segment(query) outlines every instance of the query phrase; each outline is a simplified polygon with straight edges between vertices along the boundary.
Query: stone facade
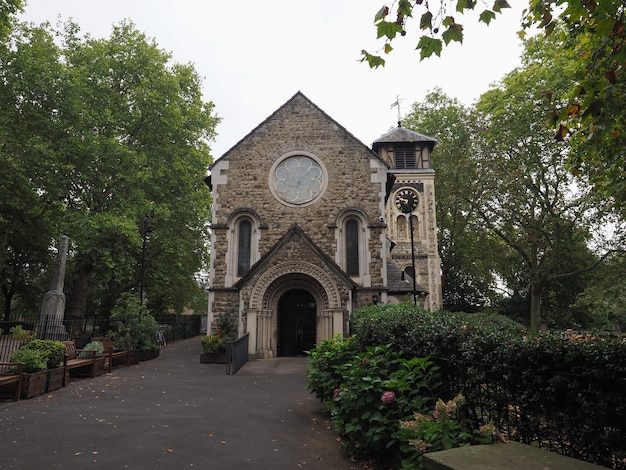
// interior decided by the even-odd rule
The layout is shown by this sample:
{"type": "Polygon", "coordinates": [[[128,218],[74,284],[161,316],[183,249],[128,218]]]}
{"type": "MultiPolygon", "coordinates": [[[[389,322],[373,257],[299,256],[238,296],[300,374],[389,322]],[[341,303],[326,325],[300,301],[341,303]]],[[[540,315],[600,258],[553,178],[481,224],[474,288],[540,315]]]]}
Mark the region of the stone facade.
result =
{"type": "MultiPolygon", "coordinates": [[[[298,93],[213,164],[211,168],[211,182],[213,201],[209,307],[212,316],[235,314],[239,324],[239,334],[250,333],[250,353],[259,357],[300,354],[315,343],[336,334],[348,334],[350,312],[375,300],[387,301],[387,256],[390,248],[386,219],[389,215],[387,207],[389,163],[354,137],[302,94],[298,93]]],[[[421,222],[423,233],[434,236],[434,220],[421,222]]],[[[426,243],[422,250],[431,250],[432,246],[426,243]]],[[[420,264],[420,272],[431,268],[420,264]]]]}

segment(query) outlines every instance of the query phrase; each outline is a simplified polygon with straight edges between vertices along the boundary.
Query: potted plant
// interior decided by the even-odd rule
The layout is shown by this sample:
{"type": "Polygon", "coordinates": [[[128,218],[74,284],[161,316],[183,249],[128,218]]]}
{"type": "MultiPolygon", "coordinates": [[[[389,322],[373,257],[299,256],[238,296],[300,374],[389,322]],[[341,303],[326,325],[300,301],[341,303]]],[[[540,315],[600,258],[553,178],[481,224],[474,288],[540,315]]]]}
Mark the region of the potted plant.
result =
{"type": "Polygon", "coordinates": [[[21,398],[31,398],[44,393],[46,388],[47,378],[47,359],[45,353],[32,349],[21,348],[14,351],[10,357],[10,362],[19,362],[23,364],[23,368],[21,394],[21,398]]]}
{"type": "Polygon", "coordinates": [[[104,353],[104,346],[102,342],[96,341],[91,341],[84,346],[77,356],[80,358],[89,358],[93,356],[87,351],[95,351],[95,364],[94,375],[101,375],[104,371],[105,360],[106,358],[103,353],[104,353]]]}
{"type": "Polygon", "coordinates": [[[226,347],[221,334],[217,333],[215,334],[207,335],[202,338],[201,341],[203,352],[200,357],[200,363],[226,363],[227,359],[226,347]]]}
{"type": "Polygon", "coordinates": [[[141,352],[141,360],[144,361],[158,357],[159,353],[159,349],[157,341],[158,328],[158,324],[153,316],[147,313],[138,318],[137,327],[134,333],[135,343],[141,352]]]}
{"type": "Polygon", "coordinates": [[[120,349],[129,349],[130,353],[129,363],[137,363],[140,359],[144,360],[158,356],[159,352],[158,345],[156,341],[157,335],[158,325],[156,321],[147,311],[145,305],[140,305],[138,295],[131,293],[124,293],[117,302],[111,314],[112,329],[107,334],[115,345],[120,349]]]}
{"type": "Polygon", "coordinates": [[[41,352],[45,357],[47,373],[45,393],[62,388],[65,370],[62,366],[66,348],[62,342],[53,340],[33,339],[20,348],[23,349],[37,351],[41,352]]]}
{"type": "Polygon", "coordinates": [[[200,359],[202,363],[227,363],[227,343],[236,339],[237,329],[236,316],[229,314],[225,314],[216,317],[212,325],[212,329],[211,334],[206,336],[201,339],[201,343],[203,348],[203,352],[200,359]]]}

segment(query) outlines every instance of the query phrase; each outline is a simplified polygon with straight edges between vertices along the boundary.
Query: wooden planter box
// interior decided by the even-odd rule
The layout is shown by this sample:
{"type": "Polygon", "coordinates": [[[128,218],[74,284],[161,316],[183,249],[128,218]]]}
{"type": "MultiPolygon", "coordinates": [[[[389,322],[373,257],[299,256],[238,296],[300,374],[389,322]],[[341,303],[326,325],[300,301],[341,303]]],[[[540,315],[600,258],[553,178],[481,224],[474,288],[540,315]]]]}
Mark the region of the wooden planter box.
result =
{"type": "Polygon", "coordinates": [[[106,357],[104,356],[97,356],[95,360],[95,371],[94,375],[97,376],[102,375],[105,371],[105,365],[106,357]]]}
{"type": "Polygon", "coordinates": [[[53,369],[48,369],[47,372],[46,392],[49,392],[60,389],[63,385],[65,371],[64,367],[58,367],[53,369]]]}
{"type": "Polygon", "coordinates": [[[32,373],[23,373],[22,377],[21,398],[24,399],[31,398],[45,393],[48,374],[47,369],[32,373]]]}
{"type": "Polygon", "coordinates": [[[140,353],[140,359],[141,361],[145,361],[153,359],[159,356],[160,349],[156,349],[154,350],[141,350],[140,353]]]}
{"type": "Polygon", "coordinates": [[[93,368],[89,365],[82,367],[73,368],[70,372],[71,377],[95,377],[103,374],[105,370],[105,364],[106,356],[96,356],[93,368]]]}
{"type": "Polygon", "coordinates": [[[204,364],[227,364],[227,353],[202,353],[200,356],[200,362],[204,364]]]}
{"type": "Polygon", "coordinates": [[[129,364],[133,365],[134,364],[138,364],[140,361],[141,355],[141,351],[137,349],[130,349],[129,352],[129,364]]]}

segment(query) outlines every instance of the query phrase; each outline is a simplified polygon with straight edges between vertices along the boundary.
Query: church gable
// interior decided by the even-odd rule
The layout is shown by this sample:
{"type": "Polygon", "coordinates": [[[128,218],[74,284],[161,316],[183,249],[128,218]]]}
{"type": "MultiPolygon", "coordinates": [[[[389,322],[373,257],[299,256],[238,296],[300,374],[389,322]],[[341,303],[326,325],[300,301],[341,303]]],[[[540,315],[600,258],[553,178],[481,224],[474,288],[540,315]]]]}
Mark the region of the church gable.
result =
{"type": "Polygon", "coordinates": [[[317,136],[320,141],[332,138],[330,134],[337,133],[344,134],[344,137],[352,140],[368,155],[380,159],[380,157],[321,109],[311,101],[301,92],[297,92],[294,96],[251,131],[214,163],[213,166],[221,161],[236,158],[241,151],[241,147],[248,148],[254,148],[263,133],[270,132],[270,128],[277,122],[280,128],[278,132],[282,134],[289,133],[289,139],[285,139],[285,144],[289,145],[287,140],[296,140],[306,144],[310,137],[312,131],[316,132],[321,130],[326,134],[317,136]],[[293,126],[297,121],[304,125],[293,126]],[[295,132],[299,130],[301,134],[299,138],[295,132]],[[327,126],[322,130],[324,121],[327,126]],[[307,121],[311,126],[305,124],[307,121]]]}
{"type": "Polygon", "coordinates": [[[279,241],[275,246],[271,249],[253,266],[248,274],[240,279],[234,286],[240,289],[258,277],[259,273],[265,272],[279,265],[296,263],[303,264],[304,260],[309,264],[316,266],[329,274],[351,290],[356,284],[341,269],[338,265],[319,248],[302,230],[296,223],[289,230],[279,241]]]}

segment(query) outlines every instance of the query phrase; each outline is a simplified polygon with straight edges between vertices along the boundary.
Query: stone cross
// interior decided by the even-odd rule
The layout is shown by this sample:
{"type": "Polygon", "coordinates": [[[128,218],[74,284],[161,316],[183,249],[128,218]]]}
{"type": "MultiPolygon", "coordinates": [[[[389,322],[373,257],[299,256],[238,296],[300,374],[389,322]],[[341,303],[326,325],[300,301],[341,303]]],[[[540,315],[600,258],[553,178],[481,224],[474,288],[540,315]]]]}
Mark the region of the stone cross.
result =
{"type": "Polygon", "coordinates": [[[42,304],[39,324],[37,334],[39,338],[53,339],[58,340],[64,340],[68,338],[68,334],[63,323],[65,307],[65,296],[63,292],[65,273],[65,269],[69,244],[69,240],[67,236],[62,236],[59,242],[57,255],[53,273],[50,289],[45,295],[42,304]]]}

